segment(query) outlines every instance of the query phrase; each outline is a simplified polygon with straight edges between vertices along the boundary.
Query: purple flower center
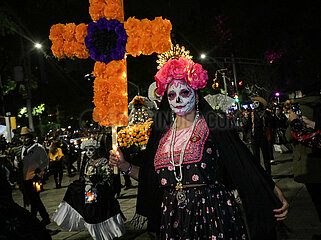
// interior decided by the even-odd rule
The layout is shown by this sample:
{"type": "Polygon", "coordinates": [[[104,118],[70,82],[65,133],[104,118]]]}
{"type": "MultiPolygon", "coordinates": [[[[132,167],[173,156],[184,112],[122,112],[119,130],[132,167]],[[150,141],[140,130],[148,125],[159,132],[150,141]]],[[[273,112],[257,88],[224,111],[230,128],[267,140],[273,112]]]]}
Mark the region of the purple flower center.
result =
{"type": "Polygon", "coordinates": [[[114,31],[98,30],[93,33],[93,44],[96,48],[97,50],[100,54],[109,55],[111,54],[111,50],[115,48],[116,48],[118,35],[114,31]]]}

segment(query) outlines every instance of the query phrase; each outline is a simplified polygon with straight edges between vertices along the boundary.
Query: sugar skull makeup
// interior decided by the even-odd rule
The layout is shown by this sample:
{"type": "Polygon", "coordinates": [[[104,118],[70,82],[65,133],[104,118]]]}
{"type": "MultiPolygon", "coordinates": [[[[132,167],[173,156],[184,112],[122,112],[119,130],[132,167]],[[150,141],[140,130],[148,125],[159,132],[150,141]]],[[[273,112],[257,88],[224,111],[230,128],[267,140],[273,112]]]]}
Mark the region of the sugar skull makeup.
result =
{"type": "Polygon", "coordinates": [[[184,115],[192,111],[195,105],[196,99],[194,90],[189,86],[187,84],[184,80],[174,80],[169,84],[167,92],[168,100],[170,107],[177,115],[184,115]]]}
{"type": "Polygon", "coordinates": [[[260,107],[260,102],[258,101],[254,101],[253,103],[253,107],[256,109],[260,107]]]}
{"type": "Polygon", "coordinates": [[[86,147],[86,154],[88,158],[92,158],[95,154],[96,153],[96,149],[94,147],[88,146],[90,147],[86,147]]]}

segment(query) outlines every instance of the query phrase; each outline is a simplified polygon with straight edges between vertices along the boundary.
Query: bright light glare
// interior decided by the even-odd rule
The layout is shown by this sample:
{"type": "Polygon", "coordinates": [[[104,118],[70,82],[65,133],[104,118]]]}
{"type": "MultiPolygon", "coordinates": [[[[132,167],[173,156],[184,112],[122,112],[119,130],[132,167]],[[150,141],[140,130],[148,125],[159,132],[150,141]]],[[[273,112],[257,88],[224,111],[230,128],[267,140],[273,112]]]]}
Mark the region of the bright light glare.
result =
{"type": "Polygon", "coordinates": [[[39,43],[35,43],[35,48],[40,49],[42,48],[42,45],[39,43]]]}
{"type": "Polygon", "coordinates": [[[202,54],[199,56],[203,59],[207,58],[206,57],[206,54],[202,54]]]}
{"type": "Polygon", "coordinates": [[[277,92],[276,91],[275,96],[279,97],[280,95],[281,94],[277,92]]]}

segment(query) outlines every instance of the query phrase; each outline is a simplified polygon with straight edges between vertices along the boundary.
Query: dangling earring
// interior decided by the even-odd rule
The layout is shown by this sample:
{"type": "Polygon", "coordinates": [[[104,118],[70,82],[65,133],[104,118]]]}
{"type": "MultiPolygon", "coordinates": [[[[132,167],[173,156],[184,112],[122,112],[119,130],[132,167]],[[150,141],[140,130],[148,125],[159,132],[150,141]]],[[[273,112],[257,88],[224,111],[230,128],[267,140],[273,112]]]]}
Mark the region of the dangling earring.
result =
{"type": "Polygon", "coordinates": [[[195,102],[196,106],[196,118],[199,118],[200,115],[199,110],[199,105],[198,107],[199,103],[198,94],[196,97],[196,104],[195,102]]]}
{"type": "Polygon", "coordinates": [[[175,120],[175,115],[174,111],[171,112],[172,118],[172,122],[176,121],[175,120]]]}

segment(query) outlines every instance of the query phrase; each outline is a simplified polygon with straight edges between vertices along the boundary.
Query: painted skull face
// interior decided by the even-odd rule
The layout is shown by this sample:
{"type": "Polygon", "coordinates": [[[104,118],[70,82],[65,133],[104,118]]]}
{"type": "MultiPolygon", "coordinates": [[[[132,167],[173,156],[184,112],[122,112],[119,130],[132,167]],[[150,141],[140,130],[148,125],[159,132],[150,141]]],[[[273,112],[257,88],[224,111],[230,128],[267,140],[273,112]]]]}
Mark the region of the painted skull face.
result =
{"type": "Polygon", "coordinates": [[[86,154],[88,158],[92,158],[95,154],[96,153],[96,149],[94,147],[88,146],[90,147],[86,147],[86,154]]]}
{"type": "Polygon", "coordinates": [[[195,93],[193,89],[189,86],[187,84],[184,80],[173,80],[169,85],[167,90],[168,100],[170,107],[177,115],[184,115],[192,111],[195,105],[196,99],[195,93]]]}
{"type": "Polygon", "coordinates": [[[32,137],[29,135],[23,135],[23,137],[22,135],[20,139],[22,143],[24,146],[29,146],[32,142],[32,137]]]}
{"type": "Polygon", "coordinates": [[[253,102],[253,106],[256,110],[258,107],[259,109],[260,103],[259,101],[255,101],[253,102]]]}

